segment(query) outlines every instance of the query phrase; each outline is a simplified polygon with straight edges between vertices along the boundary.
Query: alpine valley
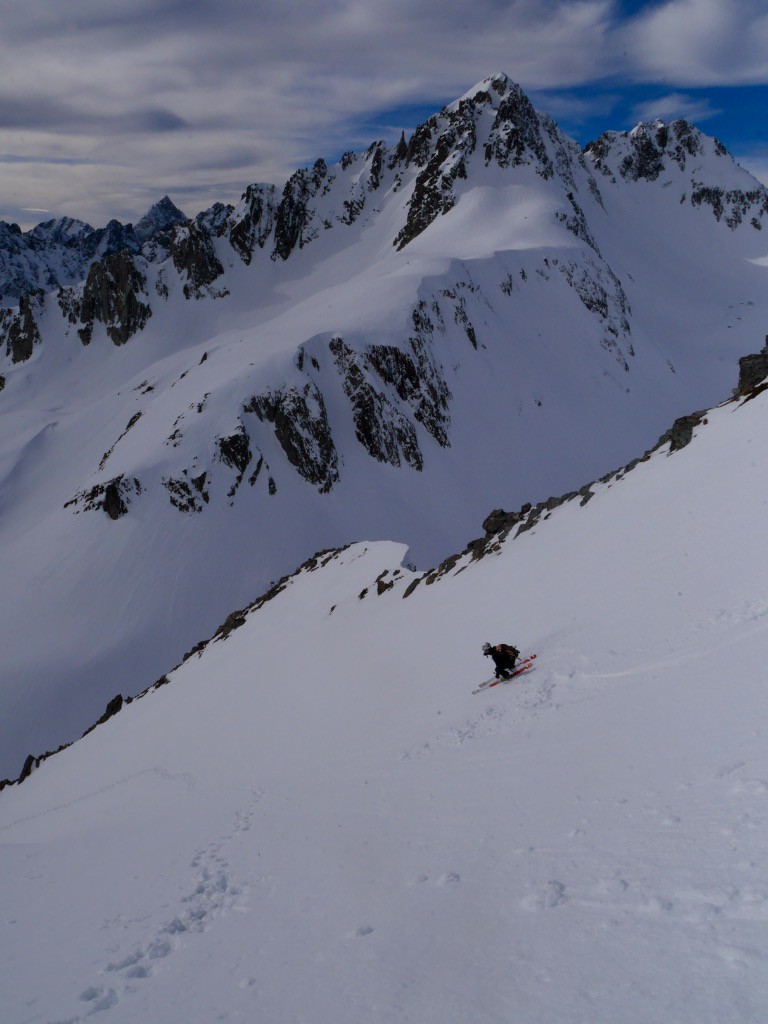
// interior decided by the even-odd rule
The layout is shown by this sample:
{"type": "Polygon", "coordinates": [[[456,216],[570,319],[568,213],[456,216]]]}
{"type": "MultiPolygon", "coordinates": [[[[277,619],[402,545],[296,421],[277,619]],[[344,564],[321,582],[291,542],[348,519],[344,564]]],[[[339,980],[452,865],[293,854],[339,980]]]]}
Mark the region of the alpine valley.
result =
{"type": "Polygon", "coordinates": [[[682,120],[604,135],[581,150],[504,75],[489,77],[399,141],[297,171],[283,186],[250,184],[236,208],[218,205],[188,220],[166,196],[135,225],[51,221],[28,232],[0,224],[0,534],[1,772],[13,781],[0,794],[2,998],[12,1024],[80,1021],[98,1012],[118,1021],[511,1022],[534,1024],[756,1021],[765,1019],[768,891],[760,868],[766,837],[765,666],[768,611],[764,536],[768,423],[768,191],[717,142],[682,120]],[[479,692],[482,641],[512,641],[537,659],[517,680],[479,692]]]}

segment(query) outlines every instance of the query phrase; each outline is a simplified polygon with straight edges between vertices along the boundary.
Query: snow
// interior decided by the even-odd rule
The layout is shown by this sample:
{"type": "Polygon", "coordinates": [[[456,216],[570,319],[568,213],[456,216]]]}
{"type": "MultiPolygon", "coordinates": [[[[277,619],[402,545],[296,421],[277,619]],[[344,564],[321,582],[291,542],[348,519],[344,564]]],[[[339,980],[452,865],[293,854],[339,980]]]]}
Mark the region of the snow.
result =
{"type": "MultiPolygon", "coordinates": [[[[767,1008],[765,667],[768,590],[765,580],[767,394],[712,409],[682,452],[660,451],[622,478],[595,485],[592,500],[565,504],[479,562],[463,557],[449,572],[403,596],[421,573],[477,536],[486,513],[573,490],[647,450],[677,416],[721,402],[735,384],[737,358],[761,348],[766,329],[765,242],[747,219],[735,229],[682,199],[694,179],[728,189],[757,184],[706,142],[697,159],[652,181],[589,183],[589,169],[547,135],[557,176],[547,181],[531,167],[484,167],[481,143],[456,187],[455,205],[401,251],[394,249],[419,168],[385,179],[352,226],[337,222],[344,197],[362,195],[371,157],[333,168],[315,202],[317,235],[284,263],[257,249],[246,267],[223,236],[215,242],[229,295],[187,299],[172,263],[142,263],[153,313],[144,330],[116,349],[98,324],[86,349],[49,294],[32,359],[4,366],[0,411],[0,638],[3,656],[0,775],[17,775],[24,757],[78,737],[114,695],[135,696],[166,672],[170,679],[0,794],[0,987],[3,1024],[75,1024],[97,1014],[110,1024],[221,1020],[526,1024],[763,1022],[767,1008]],[[349,402],[328,345],[337,336],[361,359],[371,345],[406,347],[420,302],[434,320],[428,350],[451,393],[448,449],[415,422],[424,470],[376,462],[357,441],[349,402]],[[306,385],[316,413],[321,393],[339,458],[339,482],[322,494],[291,467],[273,429],[246,409],[253,396],[306,385]],[[512,683],[471,695],[489,668],[482,642],[509,641],[538,656],[533,669],[512,683]],[[295,575],[239,628],[171,670],[193,646],[317,549],[345,546],[295,575]],[[218,440],[245,425],[268,470],[230,494],[236,473],[219,458],[218,440]],[[118,475],[142,481],[119,521],[69,501],[118,475]],[[207,472],[210,501],[198,515],[172,509],[162,480],[207,472]]],[[[413,412],[390,388],[395,413],[413,412]]],[[[490,122],[487,110],[476,119],[479,140],[490,122]]]]}
{"type": "MultiPolygon", "coordinates": [[[[478,152],[455,206],[399,253],[393,247],[413,182],[375,197],[376,206],[350,227],[325,231],[284,264],[260,249],[246,268],[223,238],[216,242],[230,296],[186,301],[168,266],[145,265],[154,311],[144,330],[116,349],[98,324],[86,349],[49,296],[42,326],[44,340],[29,362],[7,367],[0,405],[0,574],[14,583],[0,597],[0,628],[8,686],[0,728],[0,775],[16,776],[25,757],[77,737],[116,693],[134,694],[173,665],[230,612],[318,549],[362,538],[401,540],[419,566],[434,564],[464,544],[492,506],[515,507],[581,486],[650,447],[676,416],[719,400],[733,383],[737,358],[761,346],[766,317],[764,245],[749,223],[732,232],[709,211],[680,204],[677,191],[642,181],[616,189],[601,181],[603,207],[589,194],[584,169],[574,165],[579,199],[604,260],[554,218],[557,211],[572,212],[562,180],[545,181],[531,168],[484,168],[478,152]],[[419,301],[437,305],[446,331],[434,330],[433,354],[450,389],[450,448],[442,449],[417,422],[423,472],[376,463],[361,447],[327,344],[339,335],[359,353],[372,344],[403,346],[413,329],[411,313],[419,301]],[[322,392],[340,458],[340,480],[331,494],[320,494],[295,474],[268,424],[247,423],[278,487],[269,495],[265,478],[227,498],[232,481],[216,461],[216,438],[236,430],[244,404],[267,388],[307,383],[294,367],[300,346],[321,365],[312,378],[322,392]],[[72,497],[121,473],[142,483],[126,517],[115,524],[99,512],[73,512],[72,497]],[[191,519],[170,506],[162,479],[212,472],[211,504],[191,519]],[[589,311],[564,274],[601,282],[609,301],[604,316],[589,311]],[[610,267],[627,296],[631,334],[622,337],[620,298],[610,267]],[[163,276],[171,291],[167,301],[156,300],[155,280],[163,276]],[[462,310],[476,332],[475,350],[458,318],[462,310]]],[[[330,216],[349,184],[337,166],[334,190],[316,200],[318,221],[330,216]]],[[[730,175],[727,161],[717,157],[704,175],[730,175]]]]}
{"type": "Polygon", "coordinates": [[[764,396],[712,410],[688,447],[672,455],[663,449],[623,478],[600,486],[585,507],[574,501],[478,562],[466,562],[402,599],[413,574],[402,569],[392,588],[377,596],[376,577],[399,569],[405,546],[385,542],[357,544],[300,574],[234,632],[191,658],[160,688],[133,704],[0,797],[2,944],[0,974],[5,1020],[28,1024],[81,1021],[98,1012],[112,1024],[177,1020],[346,1021],[524,1021],[530,1024],[762,1021],[768,1004],[765,931],[768,903],[764,866],[768,777],[764,688],[768,595],[763,567],[768,407],[764,396]],[[470,692],[489,667],[479,649],[484,640],[505,640],[539,654],[533,671],[475,697],[470,692]]]}

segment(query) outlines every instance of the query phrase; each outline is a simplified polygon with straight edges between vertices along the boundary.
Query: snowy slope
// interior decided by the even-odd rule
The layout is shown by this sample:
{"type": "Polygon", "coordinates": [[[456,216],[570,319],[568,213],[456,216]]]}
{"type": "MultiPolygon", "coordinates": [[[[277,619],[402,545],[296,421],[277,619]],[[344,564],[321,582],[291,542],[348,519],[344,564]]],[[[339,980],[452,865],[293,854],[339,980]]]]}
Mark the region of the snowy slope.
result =
{"type": "Polygon", "coordinates": [[[388,543],[359,544],[321,559],[295,576],[236,628],[189,659],[170,679],[0,796],[2,943],[0,974],[5,1019],[14,1024],[82,1021],[93,1015],[110,1022],[245,1020],[508,1022],[536,1024],[763,1021],[768,1005],[765,868],[767,779],[765,685],[768,591],[764,572],[768,391],[709,411],[680,452],[663,448],[622,477],[594,486],[591,501],[567,503],[478,561],[461,560],[431,584],[399,566],[405,547],[388,543]],[[469,690],[488,670],[479,648],[484,640],[509,640],[538,655],[535,669],[519,681],[473,696],[469,690]]]}
{"type": "Polygon", "coordinates": [[[649,447],[677,415],[718,400],[731,382],[736,357],[760,346],[768,317],[765,220],[768,194],[717,145],[688,126],[602,139],[584,154],[504,76],[494,76],[430,119],[398,147],[380,146],[295,173],[283,189],[253,184],[236,209],[218,208],[178,227],[163,244],[108,256],[91,265],[86,281],[26,301],[3,317],[6,351],[0,373],[0,538],[0,640],[3,652],[0,775],[16,776],[25,757],[76,737],[117,691],[129,694],[161,674],[229,613],[317,550],[364,538],[402,541],[416,565],[431,565],[462,545],[493,506],[517,507],[580,486],[649,447]]]}

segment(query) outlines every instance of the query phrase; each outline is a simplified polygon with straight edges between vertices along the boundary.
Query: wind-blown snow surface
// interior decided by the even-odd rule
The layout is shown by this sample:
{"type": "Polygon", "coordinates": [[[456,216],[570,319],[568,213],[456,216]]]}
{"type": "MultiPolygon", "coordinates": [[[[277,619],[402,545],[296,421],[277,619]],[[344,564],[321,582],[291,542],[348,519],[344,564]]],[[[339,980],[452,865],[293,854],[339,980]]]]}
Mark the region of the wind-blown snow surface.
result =
{"type": "Polygon", "coordinates": [[[81,1021],[98,1012],[108,1022],[285,1021],[574,1024],[711,1024],[764,1021],[768,1010],[768,882],[765,875],[768,799],[766,668],[768,613],[764,523],[768,509],[766,393],[712,410],[688,447],[670,456],[662,450],[582,506],[573,501],[478,563],[464,563],[403,599],[409,571],[378,597],[374,580],[387,568],[391,579],[405,548],[390,543],[358,544],[299,576],[232,633],[189,660],[160,687],[0,796],[3,1017],[14,1024],[81,1021]],[[488,671],[479,648],[484,640],[508,640],[539,654],[535,669],[521,679],[474,696],[469,691],[488,671]]]}
{"type": "Polygon", "coordinates": [[[733,382],[737,357],[760,348],[768,320],[766,192],[707,137],[683,125],[690,149],[676,153],[672,130],[661,162],[632,166],[635,137],[611,136],[586,157],[502,75],[493,77],[415,132],[412,151],[380,148],[295,175],[293,187],[308,203],[300,240],[285,259],[286,239],[277,240],[276,190],[257,186],[254,193],[272,211],[254,226],[269,236],[243,253],[231,240],[249,207],[246,198],[231,215],[232,231],[209,238],[222,274],[198,289],[170,258],[135,257],[146,286],[131,296],[153,312],[143,327],[116,348],[103,323],[91,321],[86,348],[75,313],[77,287],[40,299],[40,337],[29,360],[3,366],[0,408],[0,642],[3,675],[0,714],[0,776],[16,777],[28,752],[39,754],[79,735],[116,693],[133,694],[161,674],[229,613],[317,550],[363,538],[402,541],[416,565],[432,565],[464,544],[494,506],[512,508],[578,487],[648,449],[677,416],[719,401],[733,382]],[[305,420],[296,430],[314,456],[315,482],[299,475],[257,399],[278,405],[286,395],[306,401],[305,420]],[[128,513],[114,522],[88,494],[118,478],[124,484],[128,513]],[[243,471],[222,458],[221,440],[248,436],[250,460],[243,471]],[[408,355],[395,385],[372,369],[372,353],[408,355]],[[381,450],[374,456],[360,441],[360,406],[381,450]],[[350,353],[346,370],[334,343],[340,337],[350,353]],[[730,215],[741,194],[746,215],[730,215]]]}

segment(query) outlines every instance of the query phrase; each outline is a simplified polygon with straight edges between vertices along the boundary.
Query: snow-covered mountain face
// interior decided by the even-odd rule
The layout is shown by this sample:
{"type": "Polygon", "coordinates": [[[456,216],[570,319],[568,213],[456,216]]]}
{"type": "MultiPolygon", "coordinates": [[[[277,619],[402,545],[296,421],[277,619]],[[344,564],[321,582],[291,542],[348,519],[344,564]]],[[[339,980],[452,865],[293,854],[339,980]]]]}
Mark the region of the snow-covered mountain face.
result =
{"type": "MultiPolygon", "coordinates": [[[[180,225],[160,214],[138,230],[144,240],[91,260],[82,281],[60,277],[57,291],[34,290],[1,316],[0,418],[0,574],[5,582],[0,612],[5,678],[0,773],[17,774],[24,757],[76,736],[115,693],[136,693],[255,593],[317,550],[364,538],[392,538],[410,546],[409,560],[430,565],[462,546],[493,506],[518,507],[580,486],[646,449],[679,414],[717,402],[730,385],[736,357],[759,347],[768,323],[768,194],[720,146],[683,122],[641,126],[629,135],[605,135],[583,153],[504,76],[493,76],[428,120],[409,139],[295,172],[282,189],[254,183],[234,209],[219,205],[180,225]]],[[[78,238],[83,231],[73,225],[59,234],[78,238]]]]}
{"type": "Polygon", "coordinates": [[[117,1024],[234,1020],[454,1024],[520,1021],[542,1024],[762,1021],[768,1000],[765,964],[767,755],[765,685],[768,590],[764,566],[768,444],[768,351],[742,364],[741,397],[714,409],[629,471],[592,486],[591,494],[502,529],[479,549],[425,578],[402,567],[405,546],[379,541],[323,554],[243,612],[154,689],[0,796],[3,870],[0,874],[0,986],[5,1020],[30,1024],[97,1019],[117,1024]],[[473,695],[471,689],[492,670],[480,651],[483,640],[512,642],[538,655],[533,670],[516,681],[473,695]]]}

